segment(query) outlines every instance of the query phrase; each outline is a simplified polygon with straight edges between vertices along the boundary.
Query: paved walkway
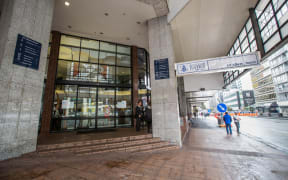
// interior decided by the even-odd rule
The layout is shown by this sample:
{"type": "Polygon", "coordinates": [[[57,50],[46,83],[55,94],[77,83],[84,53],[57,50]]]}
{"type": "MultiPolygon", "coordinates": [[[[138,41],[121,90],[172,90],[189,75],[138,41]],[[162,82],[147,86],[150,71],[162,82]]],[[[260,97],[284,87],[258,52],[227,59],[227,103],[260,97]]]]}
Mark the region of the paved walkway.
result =
{"type": "Polygon", "coordinates": [[[234,180],[241,179],[245,180],[254,179],[265,179],[269,180],[278,179],[288,179],[288,156],[248,137],[239,135],[226,136],[225,130],[216,127],[216,122],[212,120],[202,120],[195,121],[185,141],[183,148],[179,150],[159,153],[134,154],[120,153],[110,153],[76,157],[68,153],[63,154],[59,153],[51,155],[44,155],[32,154],[10,160],[0,162],[0,179],[22,179],[55,180],[59,179],[63,180],[108,179],[145,179],[149,180],[154,179],[171,179],[192,180],[196,179],[227,180],[234,180]]]}

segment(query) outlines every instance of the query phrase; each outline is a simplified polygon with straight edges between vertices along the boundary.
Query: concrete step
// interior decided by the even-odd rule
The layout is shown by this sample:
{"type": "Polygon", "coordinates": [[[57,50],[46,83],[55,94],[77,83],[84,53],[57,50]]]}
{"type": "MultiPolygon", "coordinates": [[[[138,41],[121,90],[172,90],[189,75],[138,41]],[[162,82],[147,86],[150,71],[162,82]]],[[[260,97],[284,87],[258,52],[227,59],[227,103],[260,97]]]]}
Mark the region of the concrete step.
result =
{"type": "Polygon", "coordinates": [[[38,151],[40,153],[62,152],[79,152],[94,151],[111,149],[118,148],[123,148],[140,145],[142,144],[146,144],[160,142],[160,138],[147,138],[145,139],[133,140],[129,141],[111,142],[107,143],[95,144],[87,144],[80,146],[73,146],[65,147],[50,149],[46,149],[38,151]]]}
{"type": "Polygon", "coordinates": [[[132,136],[124,137],[114,138],[95,140],[90,140],[73,142],[57,144],[43,145],[38,145],[37,147],[37,151],[39,152],[47,150],[59,149],[64,148],[79,147],[91,145],[102,144],[113,143],[130,141],[137,140],[141,140],[150,139],[152,138],[152,134],[149,134],[145,135],[132,136]]]}
{"type": "Polygon", "coordinates": [[[112,152],[136,152],[148,150],[155,148],[159,148],[167,146],[171,143],[163,141],[162,141],[158,142],[154,142],[148,143],[143,144],[133,145],[122,147],[109,148],[103,149],[95,149],[97,150],[92,149],[88,151],[84,151],[76,152],[76,154],[81,156],[82,155],[88,155],[101,153],[112,152]]]}

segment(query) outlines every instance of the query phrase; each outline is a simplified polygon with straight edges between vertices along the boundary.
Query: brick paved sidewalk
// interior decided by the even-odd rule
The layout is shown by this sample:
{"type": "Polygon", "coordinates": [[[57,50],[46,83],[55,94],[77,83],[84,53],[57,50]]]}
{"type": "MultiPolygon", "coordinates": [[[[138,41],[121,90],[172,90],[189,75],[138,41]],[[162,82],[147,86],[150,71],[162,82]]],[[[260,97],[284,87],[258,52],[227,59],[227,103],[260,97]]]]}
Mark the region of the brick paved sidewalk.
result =
{"type": "MultiPolygon", "coordinates": [[[[265,179],[269,180],[278,179],[288,179],[288,156],[263,144],[245,136],[236,136],[238,135],[226,136],[225,129],[213,128],[207,126],[196,128],[191,128],[189,133],[186,138],[183,148],[179,150],[157,153],[140,153],[136,154],[120,153],[108,153],[95,155],[74,157],[74,155],[67,153],[58,153],[51,155],[41,155],[34,153],[18,158],[0,162],[0,180],[15,179],[24,180],[28,179],[49,180],[60,180],[109,179],[145,179],[149,180],[154,179],[181,179],[185,180],[202,179],[221,180],[229,179],[234,180],[241,179],[245,180],[250,179],[265,179]]],[[[199,123],[206,123],[204,121],[199,123]]]]}

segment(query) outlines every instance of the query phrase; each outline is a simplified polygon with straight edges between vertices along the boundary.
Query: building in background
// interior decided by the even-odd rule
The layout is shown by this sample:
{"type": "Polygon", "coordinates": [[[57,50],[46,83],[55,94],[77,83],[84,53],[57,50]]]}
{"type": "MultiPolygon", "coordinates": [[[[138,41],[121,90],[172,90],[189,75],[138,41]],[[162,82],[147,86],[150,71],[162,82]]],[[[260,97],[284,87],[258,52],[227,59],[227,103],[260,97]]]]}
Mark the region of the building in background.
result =
{"type": "Polygon", "coordinates": [[[265,60],[259,67],[252,69],[251,73],[251,77],[254,91],[255,95],[255,100],[256,102],[254,106],[258,111],[261,114],[267,114],[267,115],[273,111],[274,113],[274,111],[270,109],[270,106],[277,101],[276,96],[276,94],[272,78],[270,66],[270,62],[269,60],[265,60]]]}
{"type": "Polygon", "coordinates": [[[286,45],[271,55],[268,59],[270,62],[271,72],[276,94],[277,100],[277,104],[274,103],[278,110],[281,116],[283,115],[286,116],[288,115],[288,56],[288,46],[286,43],[286,45]]]}

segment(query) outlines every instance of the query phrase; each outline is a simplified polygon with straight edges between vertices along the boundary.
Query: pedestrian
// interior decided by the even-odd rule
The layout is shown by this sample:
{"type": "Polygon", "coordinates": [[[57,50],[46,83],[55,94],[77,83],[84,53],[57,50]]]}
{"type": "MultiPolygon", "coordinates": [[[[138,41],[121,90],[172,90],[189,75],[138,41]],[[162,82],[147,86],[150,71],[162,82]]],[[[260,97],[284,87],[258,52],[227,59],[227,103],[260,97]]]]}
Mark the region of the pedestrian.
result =
{"type": "Polygon", "coordinates": [[[152,103],[148,102],[148,105],[145,111],[145,119],[147,126],[147,131],[148,133],[152,133],[152,113],[151,104],[152,103]]]}
{"type": "Polygon", "coordinates": [[[136,120],[136,131],[140,131],[141,121],[142,123],[144,116],[143,118],[144,113],[143,108],[143,104],[142,100],[138,100],[138,103],[137,103],[135,116],[136,120]]]}
{"type": "Polygon", "coordinates": [[[239,121],[241,120],[239,116],[238,116],[240,113],[235,112],[233,118],[237,131],[238,136],[240,133],[240,122],[239,121]]]}
{"type": "Polygon", "coordinates": [[[225,122],[227,135],[230,135],[228,134],[232,135],[232,131],[231,126],[232,119],[230,115],[229,116],[228,112],[225,112],[225,114],[223,118],[224,122],[225,122]]]}

